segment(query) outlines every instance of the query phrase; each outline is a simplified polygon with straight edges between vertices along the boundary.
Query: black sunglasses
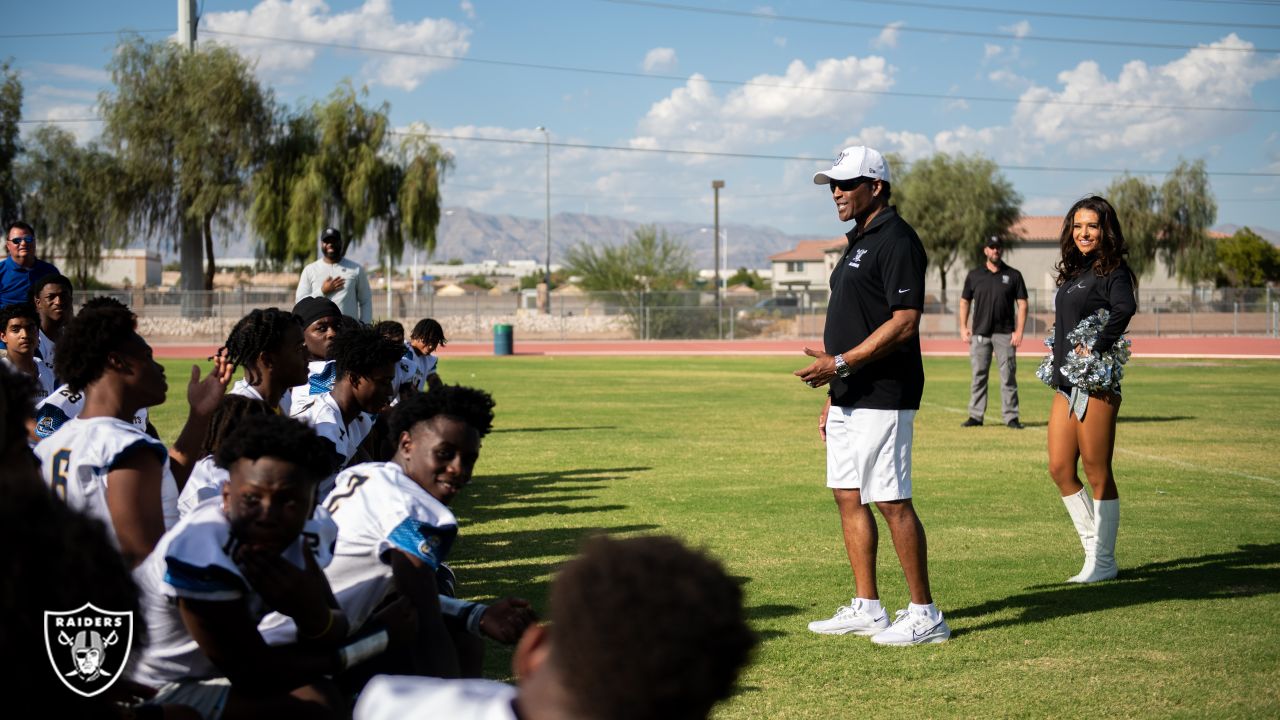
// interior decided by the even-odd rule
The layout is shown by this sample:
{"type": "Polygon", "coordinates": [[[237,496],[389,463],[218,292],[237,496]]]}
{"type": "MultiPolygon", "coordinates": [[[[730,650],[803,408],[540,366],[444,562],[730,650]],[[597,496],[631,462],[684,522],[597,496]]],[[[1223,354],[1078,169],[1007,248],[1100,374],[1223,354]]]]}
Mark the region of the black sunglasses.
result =
{"type": "Polygon", "coordinates": [[[838,189],[844,192],[849,192],[855,189],[862,184],[873,182],[872,178],[862,177],[843,180],[830,180],[829,185],[832,192],[838,189]]]}

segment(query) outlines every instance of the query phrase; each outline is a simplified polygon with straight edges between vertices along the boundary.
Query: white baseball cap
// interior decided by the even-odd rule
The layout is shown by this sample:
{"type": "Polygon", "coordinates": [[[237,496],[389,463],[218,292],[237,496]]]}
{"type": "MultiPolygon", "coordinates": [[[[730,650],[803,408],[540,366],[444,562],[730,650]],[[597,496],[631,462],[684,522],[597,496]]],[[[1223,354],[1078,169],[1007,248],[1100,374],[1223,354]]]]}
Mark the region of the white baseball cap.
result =
{"type": "Polygon", "coordinates": [[[889,167],[882,154],[877,150],[863,146],[851,146],[842,150],[833,162],[830,169],[816,173],[813,179],[814,184],[825,185],[832,181],[840,181],[863,177],[890,182],[889,167]]]}

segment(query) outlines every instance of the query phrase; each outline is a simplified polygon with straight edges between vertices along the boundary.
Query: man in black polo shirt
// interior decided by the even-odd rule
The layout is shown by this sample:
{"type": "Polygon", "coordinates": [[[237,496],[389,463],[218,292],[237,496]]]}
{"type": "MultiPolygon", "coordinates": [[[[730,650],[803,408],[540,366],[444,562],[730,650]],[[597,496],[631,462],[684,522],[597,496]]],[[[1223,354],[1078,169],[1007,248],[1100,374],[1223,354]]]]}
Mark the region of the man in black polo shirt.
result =
{"type": "Polygon", "coordinates": [[[911,455],[914,418],[923,392],[924,377],[918,329],[923,306],[926,256],[918,236],[890,204],[890,177],[887,163],[878,151],[860,146],[844,149],[829,169],[814,175],[814,184],[829,185],[840,221],[857,223],[847,235],[849,244],[830,275],[831,292],[824,332],[824,353],[805,348],[813,363],[794,373],[811,387],[831,386],[818,425],[827,449],[827,486],[832,488],[841,519],[844,543],[854,575],[855,595],[849,606],[840,606],[833,617],[808,624],[813,633],[869,635],[876,644],[905,645],[945,642],[951,634],[929,591],[926,535],[911,501],[911,455]],[[879,598],[876,580],[877,525],[867,503],[874,503],[886,521],[907,581],[911,602],[891,624],[879,598]]]}
{"type": "Polygon", "coordinates": [[[963,427],[981,426],[986,412],[988,379],[993,349],[1000,371],[1004,423],[1011,429],[1024,429],[1020,421],[1016,377],[1016,349],[1022,341],[1028,307],[1026,286],[1019,271],[1002,263],[1003,243],[998,237],[990,237],[985,246],[986,264],[969,272],[963,287],[959,316],[961,338],[969,343],[973,377],[968,419],[962,423],[963,427]],[[969,323],[972,308],[972,329],[969,323]]]}

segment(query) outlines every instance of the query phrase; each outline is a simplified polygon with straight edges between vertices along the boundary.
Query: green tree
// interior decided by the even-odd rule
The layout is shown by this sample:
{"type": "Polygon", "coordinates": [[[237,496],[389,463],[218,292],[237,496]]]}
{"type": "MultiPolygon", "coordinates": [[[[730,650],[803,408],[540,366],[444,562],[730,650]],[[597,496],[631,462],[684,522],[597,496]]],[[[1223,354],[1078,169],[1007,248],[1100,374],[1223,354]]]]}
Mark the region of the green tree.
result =
{"type": "Polygon", "coordinates": [[[1111,183],[1104,195],[1116,211],[1129,253],[1127,262],[1133,271],[1140,277],[1147,275],[1154,269],[1160,245],[1161,222],[1157,212],[1159,189],[1142,178],[1125,174],[1111,183]]]}
{"type": "Polygon", "coordinates": [[[184,290],[211,290],[215,267],[213,256],[213,221],[231,219],[233,213],[246,205],[249,176],[263,157],[264,141],[270,134],[273,98],[258,84],[247,61],[229,48],[207,44],[190,53],[167,41],[149,42],[135,38],[120,44],[109,65],[115,90],[102,93],[99,101],[105,121],[104,138],[120,159],[128,181],[119,195],[136,229],[147,237],[175,238],[182,261],[184,290]]]}
{"type": "Polygon", "coordinates": [[[689,292],[695,277],[691,252],[687,246],[652,226],[643,226],[635,230],[629,241],[617,246],[594,245],[582,240],[565,253],[565,269],[571,275],[581,277],[581,287],[589,291],[614,293],[638,333],[647,326],[650,337],[700,337],[716,331],[715,313],[688,312],[688,304],[698,304],[699,293],[689,292]]]}
{"type": "Polygon", "coordinates": [[[1208,236],[1208,230],[1215,220],[1217,208],[1210,185],[1204,161],[1200,159],[1190,163],[1180,158],[1178,165],[1166,178],[1160,189],[1159,199],[1160,241],[1161,254],[1169,267],[1174,269],[1178,277],[1191,284],[1215,278],[1217,269],[1217,259],[1213,240],[1208,236]]]}
{"type": "Polygon", "coordinates": [[[283,120],[260,171],[254,176],[252,224],[257,234],[264,239],[264,258],[276,262],[295,262],[313,259],[319,231],[326,225],[337,227],[351,243],[359,243],[371,228],[375,230],[383,257],[389,253],[393,261],[401,258],[406,247],[425,249],[429,256],[434,252],[440,213],[440,185],[452,159],[435,144],[427,141],[423,124],[397,144],[390,141],[387,103],[371,108],[362,102],[368,91],[357,92],[348,80],[337,87],[326,100],[283,120]]]}
{"type": "Polygon", "coordinates": [[[128,240],[128,221],[120,211],[113,195],[123,182],[122,173],[114,157],[93,144],[80,148],[71,133],[53,126],[44,126],[34,132],[17,172],[25,191],[25,207],[47,255],[65,257],[61,270],[75,280],[77,287],[85,287],[101,262],[103,248],[121,247],[128,240]]]}
{"type": "Polygon", "coordinates": [[[23,95],[23,88],[18,72],[12,69],[10,60],[0,61],[0,224],[5,224],[19,217],[23,212],[21,205],[21,193],[15,172],[15,163],[21,150],[19,128],[23,95]]]}
{"type": "Polygon", "coordinates": [[[979,262],[984,242],[993,235],[1012,241],[1009,229],[1019,218],[1021,198],[993,161],[983,157],[937,153],[931,157],[915,162],[892,183],[893,202],[920,237],[929,259],[930,266],[938,271],[940,278],[940,301],[946,310],[947,273],[957,260],[963,258],[979,262]]]}
{"type": "Polygon", "coordinates": [[[770,282],[761,276],[756,271],[750,270],[744,267],[739,267],[735,273],[726,280],[725,286],[744,285],[758,291],[768,290],[770,286],[770,282]]]}
{"type": "Polygon", "coordinates": [[[1261,287],[1270,282],[1280,281],[1280,249],[1245,226],[1240,229],[1231,237],[1217,241],[1217,256],[1220,268],[1220,285],[1232,287],[1261,287]]]}

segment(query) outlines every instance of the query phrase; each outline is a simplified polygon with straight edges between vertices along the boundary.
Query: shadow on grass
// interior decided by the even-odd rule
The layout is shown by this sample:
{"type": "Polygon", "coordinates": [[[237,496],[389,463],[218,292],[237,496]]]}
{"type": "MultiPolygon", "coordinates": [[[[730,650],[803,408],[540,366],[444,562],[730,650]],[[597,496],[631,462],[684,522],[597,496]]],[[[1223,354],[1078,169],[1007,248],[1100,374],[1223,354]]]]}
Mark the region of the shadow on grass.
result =
{"type": "Polygon", "coordinates": [[[503,428],[491,430],[491,433],[532,433],[555,432],[580,431],[601,430],[616,430],[617,426],[568,426],[564,427],[541,427],[519,428],[503,428]]]}
{"type": "Polygon", "coordinates": [[[624,509],[620,505],[598,506],[565,506],[567,502],[591,499],[590,491],[611,482],[627,480],[634,473],[649,471],[649,466],[612,468],[585,468],[560,471],[507,474],[477,474],[472,482],[454,504],[453,510],[467,522],[482,522],[503,518],[526,517],[547,513],[580,513],[624,509]]]}
{"type": "Polygon", "coordinates": [[[1147,423],[1172,422],[1186,420],[1193,420],[1198,419],[1194,416],[1185,416],[1181,415],[1167,416],[1127,416],[1120,414],[1116,419],[1118,423],[1147,423]]]}
{"type": "Polygon", "coordinates": [[[1010,610],[1020,611],[1016,617],[993,620],[955,630],[956,635],[1044,621],[1072,615],[1177,599],[1190,600],[1255,596],[1280,592],[1280,568],[1263,566],[1280,564],[1280,542],[1266,545],[1240,545],[1237,551],[1177,559],[1130,568],[1122,568],[1117,580],[1088,585],[1068,584],[1032,586],[1028,592],[968,607],[946,610],[946,618],[981,617],[1010,610]]]}

